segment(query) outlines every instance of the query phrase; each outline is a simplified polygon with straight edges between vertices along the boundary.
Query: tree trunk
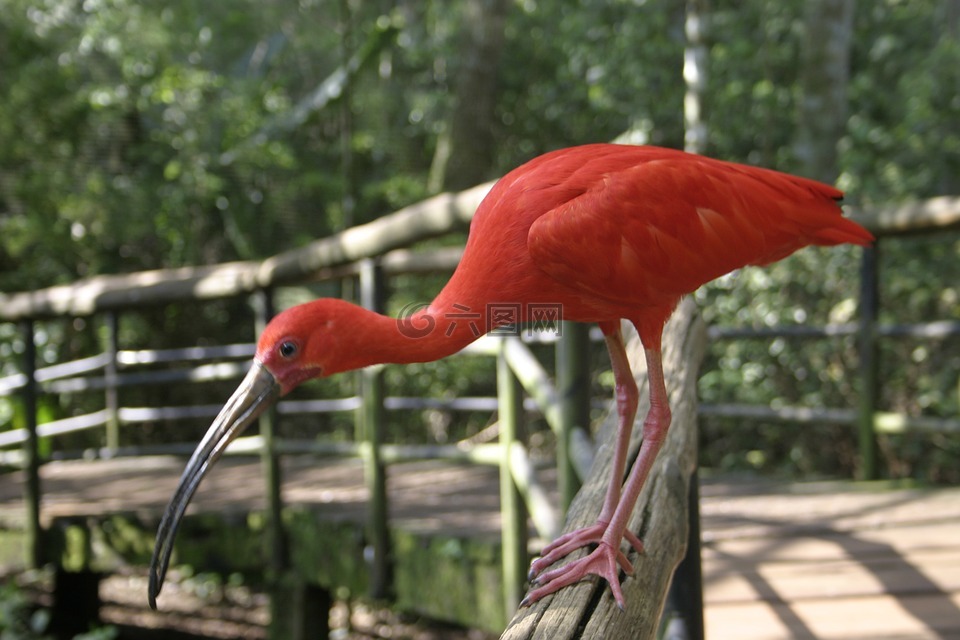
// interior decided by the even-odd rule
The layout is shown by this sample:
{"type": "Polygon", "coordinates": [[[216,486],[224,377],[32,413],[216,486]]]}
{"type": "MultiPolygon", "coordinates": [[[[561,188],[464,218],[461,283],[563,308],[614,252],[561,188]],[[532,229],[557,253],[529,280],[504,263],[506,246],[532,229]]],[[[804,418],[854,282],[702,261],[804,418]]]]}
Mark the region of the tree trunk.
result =
{"type": "Polygon", "coordinates": [[[703,100],[707,85],[707,70],[708,52],[705,35],[708,0],[687,0],[685,22],[686,45],[684,52],[683,76],[686,86],[684,101],[685,139],[685,150],[694,153],[705,153],[707,144],[707,127],[703,112],[703,100]]]}
{"type": "Polygon", "coordinates": [[[453,111],[446,127],[439,137],[431,169],[428,187],[433,194],[442,190],[461,190],[484,181],[492,165],[494,150],[494,142],[492,132],[495,110],[500,52],[504,41],[504,22],[511,3],[507,0],[470,0],[465,4],[462,30],[463,56],[459,63],[455,85],[456,96],[453,111]]]}
{"type": "MultiPolygon", "coordinates": [[[[960,0],[943,0],[942,8],[943,14],[941,40],[947,41],[940,43],[953,47],[957,46],[960,35],[960,0]]],[[[960,194],[960,174],[956,171],[945,171],[941,180],[940,192],[944,194],[960,194]]],[[[953,87],[943,87],[943,91],[949,95],[960,95],[960,84],[957,80],[958,76],[953,74],[953,87]]]]}
{"type": "Polygon", "coordinates": [[[798,127],[794,153],[799,165],[798,171],[806,176],[832,183],[837,176],[837,142],[846,129],[850,54],[855,0],[809,0],[805,5],[805,32],[802,49],[798,127]]]}

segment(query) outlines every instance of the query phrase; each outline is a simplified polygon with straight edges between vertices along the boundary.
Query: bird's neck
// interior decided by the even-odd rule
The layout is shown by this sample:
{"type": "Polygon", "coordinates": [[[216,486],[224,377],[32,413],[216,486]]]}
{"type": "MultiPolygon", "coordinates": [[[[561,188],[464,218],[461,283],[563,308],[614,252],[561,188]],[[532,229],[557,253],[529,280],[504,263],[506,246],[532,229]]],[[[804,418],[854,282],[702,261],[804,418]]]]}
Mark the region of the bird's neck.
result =
{"type": "Polygon", "coordinates": [[[353,352],[346,357],[349,362],[347,368],[359,368],[376,364],[404,364],[437,360],[457,352],[487,332],[487,319],[482,309],[475,311],[463,305],[440,306],[436,301],[428,307],[421,309],[412,314],[396,318],[370,312],[364,317],[370,331],[358,332],[358,342],[350,347],[353,352]]]}

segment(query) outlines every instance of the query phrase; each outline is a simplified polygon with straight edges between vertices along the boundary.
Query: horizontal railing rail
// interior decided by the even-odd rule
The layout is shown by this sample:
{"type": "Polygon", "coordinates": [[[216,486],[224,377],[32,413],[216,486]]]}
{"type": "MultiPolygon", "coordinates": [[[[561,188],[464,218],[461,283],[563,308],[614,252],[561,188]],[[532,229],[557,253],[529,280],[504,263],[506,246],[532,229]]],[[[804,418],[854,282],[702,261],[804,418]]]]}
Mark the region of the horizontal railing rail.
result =
{"type": "MultiPolygon", "coordinates": [[[[736,327],[715,325],[708,328],[708,336],[710,340],[736,340],[759,339],[766,340],[776,338],[819,339],[857,335],[862,328],[856,323],[839,323],[820,326],[794,325],[783,325],[767,327],[736,327]]],[[[960,336],[960,321],[941,320],[932,322],[893,325],[879,323],[875,328],[876,334],[881,337],[936,339],[942,339],[960,336]]]]}

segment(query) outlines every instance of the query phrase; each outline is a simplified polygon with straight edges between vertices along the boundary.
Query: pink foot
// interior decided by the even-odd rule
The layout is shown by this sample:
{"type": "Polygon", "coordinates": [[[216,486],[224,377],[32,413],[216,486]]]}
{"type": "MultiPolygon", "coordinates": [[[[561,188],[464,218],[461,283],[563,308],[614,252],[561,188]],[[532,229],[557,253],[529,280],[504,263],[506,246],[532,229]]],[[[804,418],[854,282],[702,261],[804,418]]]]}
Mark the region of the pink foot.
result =
{"type": "Polygon", "coordinates": [[[578,581],[591,574],[597,575],[607,580],[619,608],[624,609],[624,601],[619,579],[619,570],[623,569],[628,576],[634,573],[632,565],[627,561],[625,554],[602,540],[596,549],[586,556],[543,574],[536,582],[542,585],[529,592],[520,605],[521,607],[530,605],[543,597],[578,581]]]}
{"type": "MultiPolygon", "coordinates": [[[[527,577],[532,580],[548,567],[577,549],[592,545],[599,545],[608,526],[606,522],[598,521],[596,524],[573,531],[559,537],[543,549],[540,557],[532,563],[527,577]]],[[[643,545],[640,539],[631,531],[625,530],[623,536],[638,553],[644,553],[643,545]]],[[[623,559],[621,566],[628,574],[632,572],[632,567],[621,552],[623,559]]]]}

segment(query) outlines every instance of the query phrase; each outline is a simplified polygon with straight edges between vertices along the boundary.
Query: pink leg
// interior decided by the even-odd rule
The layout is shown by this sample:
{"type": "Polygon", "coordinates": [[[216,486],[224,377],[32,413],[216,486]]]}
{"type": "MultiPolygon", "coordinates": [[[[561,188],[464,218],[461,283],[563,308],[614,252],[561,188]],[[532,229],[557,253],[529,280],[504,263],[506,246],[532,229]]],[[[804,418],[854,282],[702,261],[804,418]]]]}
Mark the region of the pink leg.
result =
{"type": "MultiPolygon", "coordinates": [[[[610,356],[615,383],[618,418],[617,433],[611,468],[612,473],[601,512],[596,524],[562,535],[544,548],[540,557],[531,564],[529,576],[532,580],[545,569],[578,548],[599,543],[612,518],[619,502],[627,453],[639,399],[639,393],[629,363],[621,331],[618,323],[604,334],[610,356]]],[[[642,552],[642,542],[631,532],[626,532],[628,541],[638,552],[642,552]]],[[[632,568],[624,556],[622,563],[623,569],[629,573],[632,568]]]]}
{"type": "MultiPolygon", "coordinates": [[[[637,459],[631,471],[622,496],[619,491],[619,482],[612,516],[607,523],[599,522],[592,530],[598,527],[602,530],[599,540],[589,539],[586,544],[596,543],[598,547],[587,556],[545,573],[536,581],[543,585],[530,592],[522,604],[529,604],[592,573],[607,579],[619,607],[625,607],[619,580],[619,569],[623,569],[627,575],[632,575],[633,569],[626,557],[620,550],[620,542],[625,536],[637,550],[641,551],[637,537],[627,530],[627,525],[645,481],[661,447],[670,424],[671,416],[664,382],[659,344],[656,349],[644,349],[648,370],[650,409],[643,425],[643,439],[637,459]]],[[[629,443],[629,427],[626,436],[619,432],[613,466],[625,460],[626,450],[629,443]]],[[[607,511],[612,488],[608,492],[601,518],[607,511]]],[[[621,413],[621,427],[624,418],[621,413]]],[[[570,545],[563,543],[563,549],[570,545]]],[[[618,400],[620,387],[618,383],[618,400]]]]}

